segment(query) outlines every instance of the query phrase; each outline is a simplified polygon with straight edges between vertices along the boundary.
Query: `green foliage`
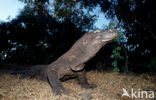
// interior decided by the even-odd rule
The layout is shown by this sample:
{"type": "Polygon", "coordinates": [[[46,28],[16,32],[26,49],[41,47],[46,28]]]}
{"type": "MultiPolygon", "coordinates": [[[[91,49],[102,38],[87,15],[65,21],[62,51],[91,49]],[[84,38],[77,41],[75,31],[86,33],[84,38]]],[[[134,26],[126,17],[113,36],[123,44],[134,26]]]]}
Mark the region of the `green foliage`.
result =
{"type": "Polygon", "coordinates": [[[125,57],[121,56],[120,51],[121,53],[121,46],[116,46],[112,52],[111,58],[118,59],[123,59],[125,57]]]}
{"type": "Polygon", "coordinates": [[[114,59],[114,60],[111,65],[114,67],[113,71],[115,72],[119,72],[118,63],[118,61],[124,58],[121,54],[121,46],[119,45],[117,45],[113,50],[111,55],[110,58],[114,59]]]}
{"type": "Polygon", "coordinates": [[[118,67],[114,67],[113,71],[115,72],[119,72],[119,68],[118,67]]]}
{"type": "Polygon", "coordinates": [[[116,43],[120,45],[120,39],[123,38],[124,34],[123,32],[119,31],[119,33],[115,40],[114,40],[116,43]]]}
{"type": "Polygon", "coordinates": [[[16,17],[15,19],[10,20],[10,22],[6,23],[0,23],[0,59],[3,64],[3,62],[10,63],[19,63],[30,64],[49,63],[56,59],[57,58],[70,48],[73,43],[85,33],[85,31],[91,30],[93,27],[94,19],[95,21],[94,15],[84,11],[84,9],[82,5],[81,7],[81,2],[73,0],[52,0],[54,1],[48,0],[18,0],[23,2],[26,4],[24,8],[19,13],[16,17]]]}
{"type": "Polygon", "coordinates": [[[156,74],[156,57],[153,57],[151,60],[149,65],[148,66],[148,67],[153,74],[156,74]]]}
{"type": "MultiPolygon", "coordinates": [[[[115,44],[113,48],[112,53],[110,57],[112,60],[113,58],[113,62],[110,64],[114,67],[113,71],[115,72],[119,72],[118,62],[123,59],[125,58],[121,55],[122,48],[123,48],[120,43],[120,40],[123,36],[123,32],[119,31],[119,33],[117,37],[114,41],[114,45],[115,44]]],[[[109,29],[116,28],[117,24],[116,22],[110,22],[107,28],[105,29],[109,29]]]]}
{"type": "Polygon", "coordinates": [[[71,21],[76,27],[82,29],[83,31],[87,31],[93,28],[93,24],[95,20],[96,15],[95,14],[91,14],[85,11],[86,10],[84,6],[81,1],[75,0],[52,0],[54,1],[48,0],[18,0],[23,2],[27,5],[32,7],[38,11],[40,13],[44,13],[52,18],[54,18],[59,22],[71,21]]]}
{"type": "MultiPolygon", "coordinates": [[[[140,68],[139,67],[135,67],[136,64],[141,63],[145,61],[149,62],[150,60],[150,56],[156,56],[156,49],[153,43],[155,43],[156,41],[155,22],[156,24],[156,12],[154,0],[80,0],[84,2],[83,4],[89,8],[92,9],[98,6],[105,15],[108,18],[112,20],[114,17],[115,21],[116,19],[121,23],[120,26],[121,28],[125,30],[125,36],[127,39],[127,41],[125,41],[124,46],[127,47],[128,53],[126,53],[127,51],[123,49],[123,50],[125,53],[126,59],[130,59],[131,63],[135,64],[131,66],[131,70],[134,70],[140,72],[145,72],[147,71],[145,67],[140,70],[140,68]],[[147,51],[149,52],[144,52],[147,51]]],[[[110,23],[109,27],[110,29],[113,25],[113,23],[110,23]]],[[[152,67],[151,65],[152,69],[154,66],[152,67]]],[[[128,65],[127,63],[126,66],[128,65]]]]}
{"type": "Polygon", "coordinates": [[[113,21],[109,23],[108,28],[109,29],[115,28],[116,24],[116,22],[113,22],[113,21]]]}
{"type": "MultiPolygon", "coordinates": [[[[115,72],[119,72],[120,71],[119,68],[119,63],[118,65],[119,61],[120,61],[124,59],[125,64],[123,69],[125,73],[126,73],[130,72],[128,70],[128,54],[126,49],[123,45],[121,41],[121,40],[123,37],[125,32],[121,29],[119,29],[118,32],[119,33],[116,39],[114,39],[114,44],[115,44],[113,48],[112,53],[110,57],[112,60],[113,58],[113,61],[111,65],[114,67],[113,71],[115,72]],[[121,52],[124,52],[124,55],[122,55],[123,53],[121,52]]],[[[112,29],[117,28],[115,29],[119,28],[117,23],[115,22],[110,22],[107,28],[105,29],[111,29],[114,28],[112,29]]]]}
{"type": "Polygon", "coordinates": [[[128,67],[128,54],[126,49],[122,44],[120,41],[120,40],[123,36],[124,35],[123,32],[119,32],[118,37],[113,41],[117,44],[114,46],[114,48],[110,57],[111,58],[115,60],[112,62],[112,66],[114,67],[113,71],[115,72],[119,72],[119,68],[118,63],[119,61],[124,59],[125,64],[123,69],[126,74],[130,73],[129,72],[128,67]],[[124,52],[124,55],[121,55],[122,52],[124,52]]]}

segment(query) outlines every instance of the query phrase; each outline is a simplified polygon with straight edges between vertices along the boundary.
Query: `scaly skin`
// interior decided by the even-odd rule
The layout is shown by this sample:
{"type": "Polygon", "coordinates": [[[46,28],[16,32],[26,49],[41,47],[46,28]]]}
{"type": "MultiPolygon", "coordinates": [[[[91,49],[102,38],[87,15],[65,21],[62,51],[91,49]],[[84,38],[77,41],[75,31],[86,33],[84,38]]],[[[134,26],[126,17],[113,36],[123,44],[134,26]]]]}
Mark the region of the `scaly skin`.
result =
{"type": "Polygon", "coordinates": [[[69,92],[69,90],[65,89],[62,84],[61,81],[64,81],[72,77],[78,77],[79,80],[82,87],[87,88],[94,88],[97,86],[94,84],[89,84],[86,78],[86,73],[84,67],[86,62],[96,55],[97,52],[106,44],[112,40],[117,37],[118,32],[116,30],[110,29],[111,30],[103,31],[99,30],[87,33],[82,36],[69,50],[55,61],[48,65],[47,65],[41,69],[40,74],[41,78],[43,79],[47,79],[52,89],[53,93],[58,94],[63,94],[61,93],[68,94],[69,92]]]}

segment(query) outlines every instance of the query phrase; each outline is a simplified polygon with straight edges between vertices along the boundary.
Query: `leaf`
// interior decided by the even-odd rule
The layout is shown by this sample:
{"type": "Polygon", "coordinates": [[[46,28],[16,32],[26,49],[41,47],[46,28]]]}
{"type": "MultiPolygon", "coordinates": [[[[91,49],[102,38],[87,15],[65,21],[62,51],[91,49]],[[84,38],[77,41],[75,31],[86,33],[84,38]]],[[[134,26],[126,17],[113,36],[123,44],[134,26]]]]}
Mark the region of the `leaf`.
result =
{"type": "Polygon", "coordinates": [[[124,59],[124,57],[123,56],[119,56],[119,59],[124,59]]]}
{"type": "Polygon", "coordinates": [[[114,63],[113,61],[111,65],[115,67],[117,67],[117,61],[114,61],[114,63]]]}
{"type": "Polygon", "coordinates": [[[116,49],[116,50],[120,51],[121,49],[122,48],[118,46],[116,49]]]}
{"type": "Polygon", "coordinates": [[[117,67],[116,67],[112,70],[115,72],[119,72],[119,68],[117,67]]]}
{"type": "Polygon", "coordinates": [[[109,57],[114,58],[114,55],[113,54],[109,57]]]}

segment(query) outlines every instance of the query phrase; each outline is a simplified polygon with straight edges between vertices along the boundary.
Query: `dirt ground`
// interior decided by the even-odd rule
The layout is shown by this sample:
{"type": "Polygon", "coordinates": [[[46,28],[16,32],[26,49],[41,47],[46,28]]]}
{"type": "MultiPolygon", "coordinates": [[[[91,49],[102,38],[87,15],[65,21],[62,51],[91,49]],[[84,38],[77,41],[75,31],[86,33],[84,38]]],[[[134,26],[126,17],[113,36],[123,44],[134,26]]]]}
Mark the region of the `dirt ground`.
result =
{"type": "MultiPolygon", "coordinates": [[[[150,76],[146,74],[137,75],[133,74],[127,75],[123,74],[119,74],[111,72],[107,72],[89,71],[91,72],[87,72],[87,76],[89,83],[93,83],[97,84],[98,87],[94,89],[85,89],[80,86],[77,80],[74,79],[63,82],[64,87],[69,89],[71,94],[67,95],[63,95],[59,96],[52,93],[49,85],[47,82],[41,81],[37,79],[19,79],[19,75],[11,75],[5,72],[1,72],[0,75],[0,100],[81,100],[82,96],[81,95],[85,92],[89,93],[93,96],[91,100],[138,100],[136,99],[127,97],[121,97],[123,92],[122,88],[125,88],[130,93],[132,88],[137,90],[140,91],[144,90],[149,91],[151,90],[155,92],[156,95],[156,76],[150,76]]],[[[156,98],[154,99],[149,99],[145,98],[143,99],[137,99],[139,100],[156,100],[156,98]]]]}

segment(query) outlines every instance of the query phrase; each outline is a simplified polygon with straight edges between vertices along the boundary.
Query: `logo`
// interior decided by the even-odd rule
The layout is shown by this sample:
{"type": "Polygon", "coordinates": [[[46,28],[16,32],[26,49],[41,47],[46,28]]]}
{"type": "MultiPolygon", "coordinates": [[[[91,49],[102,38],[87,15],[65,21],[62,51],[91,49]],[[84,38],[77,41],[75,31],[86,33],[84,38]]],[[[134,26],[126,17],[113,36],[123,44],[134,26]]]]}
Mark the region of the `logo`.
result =
{"type": "Polygon", "coordinates": [[[155,98],[155,94],[154,91],[150,90],[151,91],[146,91],[138,89],[136,90],[132,88],[130,92],[128,92],[125,88],[121,89],[123,90],[123,92],[121,97],[125,96],[131,98],[155,98]]]}

